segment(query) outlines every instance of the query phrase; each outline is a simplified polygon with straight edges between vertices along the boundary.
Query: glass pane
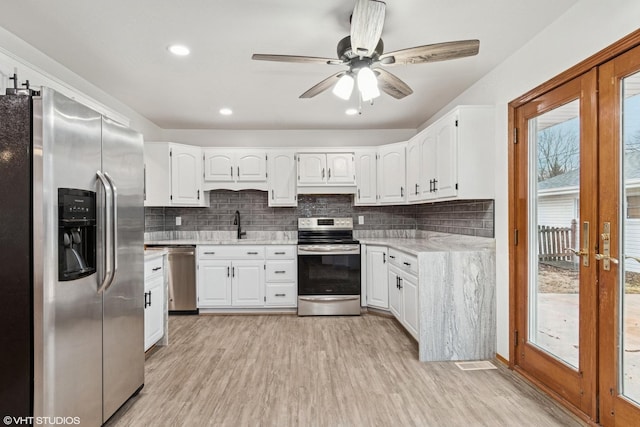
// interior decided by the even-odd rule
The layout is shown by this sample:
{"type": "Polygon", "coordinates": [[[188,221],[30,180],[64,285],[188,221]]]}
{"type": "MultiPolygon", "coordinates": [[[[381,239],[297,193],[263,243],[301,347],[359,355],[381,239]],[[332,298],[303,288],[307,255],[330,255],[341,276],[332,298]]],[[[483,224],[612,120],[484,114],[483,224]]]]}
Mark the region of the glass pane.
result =
{"type": "Polygon", "coordinates": [[[640,403],[640,72],[623,79],[622,136],[624,145],[622,166],[623,182],[621,199],[623,202],[621,240],[624,250],[619,252],[625,254],[620,273],[624,280],[620,280],[620,312],[621,318],[619,323],[621,330],[621,375],[622,393],[627,397],[640,403]]]}
{"type": "Polygon", "coordinates": [[[579,99],[529,120],[529,173],[529,239],[530,243],[528,333],[530,342],[568,365],[577,368],[579,359],[579,270],[581,259],[566,249],[579,250],[580,148],[579,99]]]}

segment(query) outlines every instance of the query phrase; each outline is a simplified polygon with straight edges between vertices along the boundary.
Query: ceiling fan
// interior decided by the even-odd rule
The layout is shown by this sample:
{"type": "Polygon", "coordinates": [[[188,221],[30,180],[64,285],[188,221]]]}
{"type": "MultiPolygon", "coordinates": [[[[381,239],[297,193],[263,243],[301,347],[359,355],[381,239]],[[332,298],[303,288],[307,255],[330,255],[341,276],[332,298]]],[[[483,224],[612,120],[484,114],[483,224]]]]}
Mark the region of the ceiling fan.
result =
{"type": "Polygon", "coordinates": [[[379,89],[397,99],[401,99],[414,92],[406,83],[382,67],[441,61],[454,59],[476,55],[479,50],[479,40],[464,40],[425,45],[384,53],[384,45],[381,36],[384,23],[386,3],[379,0],[357,0],[351,19],[350,35],[340,40],[337,46],[338,59],[317,57],[291,55],[257,54],[252,55],[253,60],[336,65],[348,65],[348,70],[339,71],[312,87],[301,95],[300,98],[311,98],[332,87],[335,95],[346,100],[350,99],[356,81],[362,101],[370,101],[380,95],[379,89]]]}

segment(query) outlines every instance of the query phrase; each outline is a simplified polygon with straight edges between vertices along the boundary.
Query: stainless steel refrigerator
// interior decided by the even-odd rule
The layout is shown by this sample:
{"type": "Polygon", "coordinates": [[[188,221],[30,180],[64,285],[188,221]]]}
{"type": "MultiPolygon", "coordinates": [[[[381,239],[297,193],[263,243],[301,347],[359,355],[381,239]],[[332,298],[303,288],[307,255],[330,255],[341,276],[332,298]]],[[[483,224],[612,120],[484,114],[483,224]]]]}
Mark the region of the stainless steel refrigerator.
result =
{"type": "Polygon", "coordinates": [[[44,424],[60,424],[60,417],[74,417],[84,426],[98,426],[106,422],[122,404],[141,389],[144,383],[143,244],[144,215],[143,206],[143,143],[141,135],[50,89],[44,88],[36,95],[0,95],[0,415],[16,417],[49,417],[44,424]]]}

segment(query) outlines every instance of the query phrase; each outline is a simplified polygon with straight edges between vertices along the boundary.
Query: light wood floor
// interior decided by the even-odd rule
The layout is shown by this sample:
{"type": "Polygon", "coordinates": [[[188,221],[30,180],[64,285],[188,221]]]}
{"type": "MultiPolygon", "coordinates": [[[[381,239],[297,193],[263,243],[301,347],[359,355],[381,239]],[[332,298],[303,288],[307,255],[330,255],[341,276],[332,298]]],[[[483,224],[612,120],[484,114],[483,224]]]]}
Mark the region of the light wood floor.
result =
{"type": "Polygon", "coordinates": [[[582,425],[503,366],[499,370],[462,371],[453,363],[422,363],[417,360],[417,346],[393,319],[368,314],[358,317],[299,317],[288,315],[254,316],[171,316],[170,321],[170,346],[156,350],[146,361],[145,387],[138,396],[130,400],[110,421],[107,426],[309,426],[575,426],[582,425]]]}

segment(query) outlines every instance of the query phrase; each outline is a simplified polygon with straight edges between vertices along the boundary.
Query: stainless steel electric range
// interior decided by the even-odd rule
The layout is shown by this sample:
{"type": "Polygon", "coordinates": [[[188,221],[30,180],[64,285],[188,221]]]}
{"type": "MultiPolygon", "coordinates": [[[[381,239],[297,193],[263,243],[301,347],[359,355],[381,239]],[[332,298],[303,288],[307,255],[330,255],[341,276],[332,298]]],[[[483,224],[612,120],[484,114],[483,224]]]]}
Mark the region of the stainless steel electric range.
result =
{"type": "Polygon", "coordinates": [[[353,218],[298,218],[298,316],[331,315],[360,315],[361,271],[359,242],[353,239],[353,218]]]}

